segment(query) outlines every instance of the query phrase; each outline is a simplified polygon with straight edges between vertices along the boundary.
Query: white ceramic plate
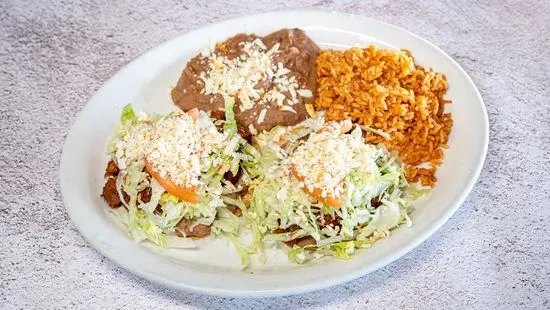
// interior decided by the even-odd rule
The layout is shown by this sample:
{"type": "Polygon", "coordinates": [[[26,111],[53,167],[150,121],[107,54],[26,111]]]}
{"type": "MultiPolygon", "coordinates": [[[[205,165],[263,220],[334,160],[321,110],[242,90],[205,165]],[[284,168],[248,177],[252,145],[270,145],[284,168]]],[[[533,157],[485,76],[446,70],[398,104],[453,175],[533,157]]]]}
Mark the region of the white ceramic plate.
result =
{"type": "Polygon", "coordinates": [[[374,20],[346,14],[308,11],[270,13],[225,21],[185,34],[150,51],[129,64],[107,82],[92,98],[81,112],[66,138],[60,168],[60,183],[65,206],[76,227],[95,248],[119,265],[147,279],[175,288],[214,295],[252,297],[287,295],[320,289],[357,278],[384,266],[400,257],[418,245],[445,223],[465,199],[475,183],[483,164],[488,144],[488,121],[484,103],[471,79],[457,63],[437,47],[423,39],[402,29],[374,20]],[[127,102],[146,112],[166,112],[174,109],[169,94],[169,87],[175,85],[186,61],[214,41],[223,40],[239,32],[252,32],[263,35],[284,27],[300,27],[322,48],[343,48],[353,46],[365,46],[372,43],[385,48],[405,48],[411,51],[418,63],[446,74],[449,86],[448,97],[454,103],[447,108],[452,112],[454,124],[444,162],[438,172],[438,184],[429,197],[417,204],[417,209],[412,215],[414,227],[400,227],[390,237],[361,252],[350,261],[328,260],[316,265],[299,266],[288,263],[284,254],[273,252],[267,264],[247,272],[241,271],[238,257],[232,246],[223,240],[202,240],[197,250],[160,250],[135,243],[115,225],[106,213],[106,205],[100,196],[103,183],[102,176],[107,159],[105,152],[106,142],[119,118],[121,109],[127,102]]]}

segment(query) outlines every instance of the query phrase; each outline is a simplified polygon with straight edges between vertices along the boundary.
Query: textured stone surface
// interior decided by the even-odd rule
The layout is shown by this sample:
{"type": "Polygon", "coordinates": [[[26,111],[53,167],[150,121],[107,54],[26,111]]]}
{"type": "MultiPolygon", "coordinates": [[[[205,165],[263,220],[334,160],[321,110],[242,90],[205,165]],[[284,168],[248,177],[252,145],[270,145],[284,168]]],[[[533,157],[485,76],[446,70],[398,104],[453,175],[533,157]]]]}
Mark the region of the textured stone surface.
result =
{"type": "Polygon", "coordinates": [[[487,309],[550,308],[550,283],[550,90],[550,30],[548,1],[496,1],[492,4],[463,1],[345,1],[256,1],[251,5],[232,0],[218,1],[128,1],[99,1],[82,3],[11,0],[0,2],[0,290],[0,309],[49,309],[68,308],[99,309],[200,308],[219,309],[288,308],[292,307],[338,309],[363,308],[428,308],[487,309]],[[422,245],[398,261],[358,280],[322,291],[291,297],[261,300],[222,299],[173,291],[138,278],[108,261],[87,244],[74,228],[63,207],[58,182],[58,168],[63,141],[71,123],[90,97],[107,79],[131,60],[168,39],[204,25],[236,16],[269,10],[288,9],[296,7],[333,9],[372,17],[401,26],[430,40],[454,57],[473,78],[486,102],[490,121],[490,142],[487,160],[478,183],[465,203],[443,228],[422,245]]]}

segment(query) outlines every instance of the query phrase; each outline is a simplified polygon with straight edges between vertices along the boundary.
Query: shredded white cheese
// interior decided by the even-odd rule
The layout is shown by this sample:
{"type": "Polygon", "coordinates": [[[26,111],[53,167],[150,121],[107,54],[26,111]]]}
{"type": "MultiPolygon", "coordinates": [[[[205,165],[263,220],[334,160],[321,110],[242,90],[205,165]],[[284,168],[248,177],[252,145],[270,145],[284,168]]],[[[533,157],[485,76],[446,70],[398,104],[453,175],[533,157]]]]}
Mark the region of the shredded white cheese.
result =
{"type": "Polygon", "coordinates": [[[311,90],[301,89],[295,77],[288,75],[292,72],[281,62],[274,63],[273,56],[279,53],[279,43],[275,44],[269,51],[261,39],[255,39],[254,41],[242,43],[243,54],[239,57],[232,59],[216,54],[213,49],[200,55],[209,62],[208,71],[199,73],[199,78],[204,84],[203,94],[220,94],[224,96],[233,96],[240,100],[239,110],[245,111],[251,108],[256,104],[266,104],[270,102],[274,103],[283,111],[295,111],[290,107],[295,104],[299,95],[306,98],[312,97],[311,90]],[[274,87],[267,91],[262,88],[257,88],[257,84],[263,84],[264,82],[273,83],[274,87]]]}
{"type": "Polygon", "coordinates": [[[136,163],[141,162],[147,153],[147,150],[142,146],[148,144],[151,139],[151,126],[146,123],[140,122],[135,125],[118,140],[115,142],[115,156],[117,159],[117,166],[121,169],[126,169],[126,167],[136,163]]]}
{"type": "Polygon", "coordinates": [[[289,106],[282,106],[280,109],[280,110],[285,111],[291,112],[293,113],[297,113],[294,108],[293,108],[289,106]]]}
{"type": "Polygon", "coordinates": [[[266,112],[267,114],[267,109],[263,108],[265,109],[262,109],[258,117],[257,122],[259,124],[260,124],[265,120],[266,112]]]}
{"type": "Polygon", "coordinates": [[[300,96],[308,98],[312,97],[313,95],[311,91],[312,90],[304,89],[299,89],[297,92],[300,96]]]}
{"type": "Polygon", "coordinates": [[[317,132],[311,134],[309,138],[296,149],[290,158],[290,162],[296,171],[303,179],[303,183],[308,191],[321,190],[321,198],[331,197],[336,198],[344,194],[344,180],[354,168],[369,166],[372,161],[372,155],[375,151],[374,147],[365,144],[362,138],[347,134],[342,134],[350,128],[349,122],[344,121],[342,122],[331,122],[327,123],[317,132]]]}
{"type": "Polygon", "coordinates": [[[253,135],[256,135],[258,133],[256,129],[253,125],[254,124],[249,124],[248,128],[250,133],[253,135]]]}
{"type": "Polygon", "coordinates": [[[206,114],[201,113],[198,120],[194,120],[188,115],[184,113],[174,113],[155,121],[141,122],[135,125],[120,139],[115,143],[117,163],[121,169],[133,163],[143,163],[144,157],[150,162],[156,172],[178,185],[189,187],[200,185],[199,175],[206,167],[215,166],[220,163],[212,162],[211,153],[226,149],[237,149],[233,142],[228,140],[226,134],[220,133],[206,114]]]}

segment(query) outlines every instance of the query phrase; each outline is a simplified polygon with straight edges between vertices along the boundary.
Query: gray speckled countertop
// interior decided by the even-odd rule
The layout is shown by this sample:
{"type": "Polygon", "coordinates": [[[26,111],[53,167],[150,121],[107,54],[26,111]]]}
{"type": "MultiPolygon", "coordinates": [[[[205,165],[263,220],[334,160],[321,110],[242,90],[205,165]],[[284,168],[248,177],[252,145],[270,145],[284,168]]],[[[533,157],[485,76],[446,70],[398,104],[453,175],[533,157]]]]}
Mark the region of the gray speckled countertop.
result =
{"type": "Polygon", "coordinates": [[[345,1],[314,0],[286,2],[281,0],[259,1],[249,4],[237,1],[116,1],[116,6],[105,0],[75,4],[64,0],[54,2],[9,0],[0,2],[0,309],[48,309],[71,308],[94,309],[144,309],[207,308],[211,309],[302,308],[336,309],[367,308],[545,309],[550,308],[550,65],[550,1],[485,1],[493,4],[464,1],[345,1]],[[140,54],[179,34],[231,17],[269,10],[287,9],[296,7],[331,9],[368,16],[403,27],[433,42],[455,58],[473,78],[486,102],[490,121],[490,140],[488,156],[479,181],[467,200],[454,216],[430,239],[398,261],[356,281],[321,291],[292,297],[260,300],[223,299],[174,291],[138,278],[107,260],[84,241],[70,221],[62,203],[58,182],[58,168],[63,141],[74,119],[90,97],[110,76],[140,54]]]}

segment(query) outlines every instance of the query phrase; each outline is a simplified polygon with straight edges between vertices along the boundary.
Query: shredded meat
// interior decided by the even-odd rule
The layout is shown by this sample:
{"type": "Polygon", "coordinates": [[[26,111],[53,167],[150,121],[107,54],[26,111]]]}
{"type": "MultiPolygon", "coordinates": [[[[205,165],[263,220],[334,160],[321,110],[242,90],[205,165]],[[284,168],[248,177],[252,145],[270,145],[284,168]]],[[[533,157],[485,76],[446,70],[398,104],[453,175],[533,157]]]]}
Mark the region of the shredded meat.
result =
{"type": "MultiPolygon", "coordinates": [[[[109,177],[103,188],[103,191],[102,196],[107,203],[111,208],[117,208],[121,206],[122,204],[119,196],[117,190],[116,182],[116,178],[114,177],[109,177]]],[[[126,203],[130,202],[129,201],[129,196],[124,192],[123,191],[123,196],[125,200],[126,203]]]]}
{"type": "Polygon", "coordinates": [[[228,171],[224,174],[224,178],[233,184],[237,184],[242,175],[242,170],[240,167],[236,175],[234,175],[230,172],[232,171],[228,171]]]}
{"type": "MultiPolygon", "coordinates": [[[[116,183],[116,179],[119,173],[119,169],[113,160],[110,160],[107,165],[104,176],[107,180],[103,188],[102,196],[107,203],[111,208],[116,208],[121,207],[122,203],[118,194],[116,183]]],[[[123,196],[126,203],[129,203],[130,198],[123,190],[122,192],[123,196]]]]}
{"type": "MultiPolygon", "coordinates": [[[[316,242],[314,238],[310,236],[306,236],[304,237],[295,239],[287,241],[283,241],[287,246],[292,247],[295,245],[301,247],[302,247],[310,245],[316,245],[316,242]]],[[[275,234],[285,233],[289,232],[293,232],[299,229],[299,226],[295,225],[292,225],[285,229],[279,228],[278,228],[272,231],[275,234]]]]}
{"type": "Polygon", "coordinates": [[[116,185],[116,178],[110,177],[109,177],[103,188],[103,193],[102,195],[105,200],[107,203],[111,208],[116,208],[120,207],[121,203],[117,190],[116,185]]]}
{"type": "Polygon", "coordinates": [[[113,160],[110,160],[107,165],[105,172],[104,177],[114,177],[118,176],[119,173],[119,169],[113,160]]]}
{"type": "MultiPolygon", "coordinates": [[[[138,193],[138,197],[139,199],[142,203],[146,203],[150,202],[152,193],[152,191],[150,187],[148,187],[138,193]]],[[[163,212],[162,207],[159,203],[155,208],[154,213],[158,215],[162,215],[163,212]]]]}
{"type": "Polygon", "coordinates": [[[324,218],[324,220],[320,225],[321,228],[326,228],[324,227],[332,225],[332,227],[334,227],[339,226],[340,222],[340,218],[336,216],[336,217],[333,218],[333,217],[329,215],[325,215],[324,218]]]}
{"type": "Polygon", "coordinates": [[[281,228],[278,228],[272,231],[274,234],[278,234],[290,232],[293,232],[299,229],[299,226],[295,225],[292,225],[285,229],[281,228]]]}
{"type": "Polygon", "coordinates": [[[287,246],[292,247],[295,245],[299,247],[312,246],[316,245],[316,242],[314,238],[310,236],[304,236],[306,237],[299,238],[292,240],[284,242],[287,246]]]}
{"type": "Polygon", "coordinates": [[[186,219],[182,219],[176,226],[176,234],[181,237],[202,238],[210,235],[211,231],[211,226],[201,224],[193,225],[192,221],[186,219]]]}
{"type": "Polygon", "coordinates": [[[379,201],[379,197],[375,197],[371,199],[371,206],[374,206],[372,207],[377,208],[382,204],[380,200],[379,201]]]}
{"type": "MultiPolygon", "coordinates": [[[[306,236],[304,237],[295,239],[283,242],[288,246],[292,247],[295,245],[300,247],[309,246],[315,246],[316,242],[314,238],[310,236],[306,236]]],[[[324,221],[318,225],[322,228],[331,225],[334,227],[339,226],[340,222],[340,217],[333,217],[328,215],[324,215],[324,221]]],[[[295,225],[292,225],[285,229],[279,228],[272,231],[272,233],[277,234],[293,232],[299,229],[299,226],[295,225]]]]}
{"type": "Polygon", "coordinates": [[[138,193],[138,197],[140,198],[141,202],[146,203],[148,203],[151,199],[152,192],[150,187],[145,188],[145,189],[138,193]]]}
{"type": "Polygon", "coordinates": [[[241,217],[242,215],[242,211],[239,207],[231,205],[228,205],[227,208],[229,211],[238,217],[241,217]]]}

